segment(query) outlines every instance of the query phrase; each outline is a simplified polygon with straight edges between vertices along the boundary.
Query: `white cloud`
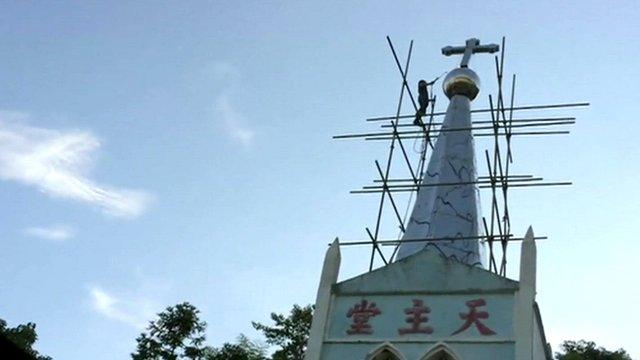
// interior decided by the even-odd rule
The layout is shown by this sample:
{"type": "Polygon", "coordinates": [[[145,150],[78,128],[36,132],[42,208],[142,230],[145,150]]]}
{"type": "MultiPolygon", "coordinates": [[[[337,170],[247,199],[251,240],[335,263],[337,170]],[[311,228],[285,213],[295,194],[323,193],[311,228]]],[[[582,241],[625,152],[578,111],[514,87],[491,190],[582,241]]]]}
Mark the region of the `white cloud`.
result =
{"type": "Polygon", "coordinates": [[[74,236],[75,234],[75,230],[69,226],[61,225],[54,225],[47,227],[30,227],[23,230],[24,234],[31,236],[54,241],[61,242],[74,236]]]}
{"type": "Polygon", "coordinates": [[[244,124],[244,120],[241,114],[233,107],[229,97],[225,94],[221,94],[216,99],[214,103],[214,110],[225,132],[233,139],[246,146],[251,144],[256,133],[242,124],[244,124]]]}
{"type": "Polygon", "coordinates": [[[35,187],[49,196],[75,200],[91,204],[99,208],[108,215],[125,218],[133,218],[139,216],[145,210],[151,199],[150,195],[143,191],[125,189],[99,184],[86,176],[93,163],[92,156],[100,146],[99,140],[90,132],[77,130],[61,131],[26,125],[24,121],[29,115],[13,112],[0,112],[0,179],[14,181],[35,187]]]}
{"type": "Polygon", "coordinates": [[[91,286],[89,290],[90,294],[90,299],[92,307],[97,313],[111,320],[117,321],[136,328],[141,329],[145,327],[148,321],[152,319],[154,315],[153,309],[158,307],[147,299],[141,297],[137,297],[126,299],[119,298],[100,287],[96,286],[91,286]]]}
{"type": "Polygon", "coordinates": [[[242,113],[235,107],[230,94],[235,93],[241,81],[241,72],[233,65],[227,62],[216,61],[209,64],[205,67],[205,72],[213,76],[216,81],[221,85],[222,91],[215,97],[212,108],[214,115],[214,119],[221,130],[233,140],[238,142],[245,146],[249,146],[253,142],[255,135],[255,131],[246,125],[246,121],[242,113]]]}

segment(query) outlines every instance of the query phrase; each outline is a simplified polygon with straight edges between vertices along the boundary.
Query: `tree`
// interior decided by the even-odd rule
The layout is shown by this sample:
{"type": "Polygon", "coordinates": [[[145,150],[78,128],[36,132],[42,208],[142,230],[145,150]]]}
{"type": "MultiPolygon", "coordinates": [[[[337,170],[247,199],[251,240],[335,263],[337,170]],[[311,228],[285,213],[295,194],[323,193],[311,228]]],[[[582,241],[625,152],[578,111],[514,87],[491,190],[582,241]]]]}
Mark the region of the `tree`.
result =
{"type": "Polygon", "coordinates": [[[37,340],[36,325],[33,323],[21,324],[13,328],[7,326],[7,322],[0,318],[0,333],[5,337],[27,353],[38,360],[51,360],[51,358],[47,356],[41,355],[33,348],[33,346],[37,340]]]}
{"type": "Polygon", "coordinates": [[[137,339],[137,351],[131,355],[133,360],[171,360],[184,359],[199,360],[204,359],[204,346],[206,323],[198,319],[199,310],[187,302],[168,307],[164,311],[158,314],[158,319],[150,322],[146,332],[142,333],[137,339]]]}
{"type": "Polygon", "coordinates": [[[265,347],[248,339],[245,335],[241,334],[238,338],[237,344],[224,343],[220,349],[212,348],[208,348],[205,357],[206,360],[268,360],[265,347]]]}
{"type": "Polygon", "coordinates": [[[271,319],[275,322],[275,326],[271,327],[257,322],[252,322],[253,327],[263,333],[268,344],[280,346],[280,349],[276,350],[272,357],[273,360],[303,360],[309,335],[313,312],[313,306],[309,305],[302,307],[295,304],[287,317],[281,314],[271,313],[271,319]]]}
{"type": "Polygon", "coordinates": [[[589,341],[581,340],[579,341],[564,341],[561,345],[561,349],[562,351],[555,354],[557,360],[632,360],[631,358],[624,349],[619,349],[614,352],[607,350],[602,347],[596,347],[596,343],[589,341]]]}

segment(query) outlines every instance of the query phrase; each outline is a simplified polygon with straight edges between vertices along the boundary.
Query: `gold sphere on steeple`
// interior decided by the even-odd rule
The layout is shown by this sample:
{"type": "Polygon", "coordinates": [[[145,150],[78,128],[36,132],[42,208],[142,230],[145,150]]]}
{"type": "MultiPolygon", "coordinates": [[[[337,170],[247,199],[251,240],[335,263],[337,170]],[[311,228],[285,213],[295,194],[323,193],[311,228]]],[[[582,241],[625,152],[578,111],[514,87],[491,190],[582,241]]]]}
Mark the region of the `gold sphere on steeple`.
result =
{"type": "Polygon", "coordinates": [[[480,80],[476,73],[472,70],[468,68],[456,68],[448,73],[443,82],[443,89],[448,98],[452,98],[455,95],[462,95],[467,97],[471,100],[475,99],[479,92],[480,80]]]}

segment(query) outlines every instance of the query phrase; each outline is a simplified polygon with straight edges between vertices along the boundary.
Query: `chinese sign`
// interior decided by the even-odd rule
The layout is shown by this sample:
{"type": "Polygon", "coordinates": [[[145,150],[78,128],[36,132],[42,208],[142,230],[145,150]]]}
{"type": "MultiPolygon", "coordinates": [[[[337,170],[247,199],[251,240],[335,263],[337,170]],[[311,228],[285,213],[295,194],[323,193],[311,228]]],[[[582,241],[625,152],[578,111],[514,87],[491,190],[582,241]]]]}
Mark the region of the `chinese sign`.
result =
{"type": "Polygon", "coordinates": [[[349,330],[347,330],[347,334],[351,335],[356,334],[370,334],[373,332],[371,326],[368,322],[370,318],[380,314],[380,310],[377,308],[375,303],[370,303],[366,300],[362,300],[359,304],[354,305],[354,307],[349,310],[347,314],[347,318],[352,318],[353,322],[349,330]]]}
{"type": "Polygon", "coordinates": [[[492,294],[483,296],[482,295],[380,296],[343,297],[337,299],[337,305],[333,310],[330,337],[339,337],[402,338],[406,336],[419,337],[485,337],[498,336],[504,338],[510,337],[512,332],[511,321],[513,310],[513,301],[511,295],[492,294]]]}
{"type": "Polygon", "coordinates": [[[425,306],[424,305],[422,300],[414,299],[413,302],[413,306],[404,310],[404,313],[408,315],[406,318],[406,322],[411,324],[411,328],[402,328],[398,329],[399,335],[421,333],[430,334],[434,331],[431,327],[427,326],[422,327],[422,323],[426,323],[428,321],[428,317],[423,315],[428,313],[431,311],[429,307],[425,306]]]}
{"type": "Polygon", "coordinates": [[[466,305],[470,308],[468,313],[460,313],[459,315],[461,319],[466,320],[462,326],[451,335],[454,335],[460,333],[468,329],[472,324],[476,326],[481,335],[495,335],[495,332],[482,323],[479,319],[487,319],[490,315],[485,311],[477,311],[476,308],[482,306],[486,305],[485,299],[477,299],[475,300],[466,301],[466,305]]]}

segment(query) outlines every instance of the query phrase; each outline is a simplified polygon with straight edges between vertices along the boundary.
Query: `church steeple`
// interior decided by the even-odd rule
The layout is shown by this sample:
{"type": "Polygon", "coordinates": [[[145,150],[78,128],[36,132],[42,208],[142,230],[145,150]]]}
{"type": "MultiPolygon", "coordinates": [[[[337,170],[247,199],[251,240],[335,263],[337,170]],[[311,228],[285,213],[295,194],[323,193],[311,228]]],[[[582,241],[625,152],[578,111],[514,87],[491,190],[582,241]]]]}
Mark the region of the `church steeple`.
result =
{"type": "Polygon", "coordinates": [[[478,39],[469,39],[464,47],[446,47],[442,49],[444,55],[464,54],[460,67],[450,71],[443,83],[444,92],[450,100],[442,126],[426,171],[422,179],[412,213],[402,240],[431,239],[420,242],[403,242],[399,247],[396,259],[402,259],[427,247],[438,251],[447,257],[455,259],[471,265],[482,265],[483,253],[479,237],[479,198],[473,136],[471,130],[470,102],[477,96],[480,86],[480,81],[477,75],[467,67],[472,53],[479,52],[494,52],[499,50],[497,45],[480,46],[478,39]]]}
{"type": "Polygon", "coordinates": [[[406,81],[413,43],[409,47],[406,65],[403,69],[391,41],[387,39],[403,80],[396,115],[366,119],[370,121],[391,121],[381,126],[386,132],[340,135],[335,138],[364,138],[368,140],[391,140],[385,169],[376,161],[379,180],[352,193],[381,193],[375,229],[366,228],[370,241],[334,242],[327,252],[322,272],[305,360],[331,360],[354,359],[383,360],[397,359],[450,360],[473,359],[552,360],[552,353],[547,343],[538,307],[535,301],[536,238],[530,228],[523,239],[512,235],[507,204],[507,188],[568,184],[537,182],[543,180],[527,174],[510,174],[511,154],[511,135],[557,134],[553,131],[512,131],[513,127],[547,126],[567,123],[554,118],[512,119],[513,111],[589,105],[584,103],[513,107],[515,74],[512,81],[510,106],[506,109],[502,87],[504,44],[503,37],[501,60],[495,57],[498,86],[496,101],[489,95],[489,108],[470,110],[471,102],[479,95],[480,79],[468,66],[473,53],[498,51],[498,45],[481,45],[477,39],[467,40],[466,46],[442,48],[444,55],[463,54],[461,65],[448,73],[442,84],[449,103],[446,113],[425,110],[436,100],[429,98],[428,83],[421,81],[417,104],[406,81]],[[338,282],[340,247],[349,245],[371,245],[368,273],[338,282]],[[475,161],[474,136],[491,136],[493,140],[493,163],[487,150],[487,175],[478,178],[475,161]],[[506,278],[506,250],[509,242],[522,240],[519,282],[506,278]],[[390,204],[403,235],[402,240],[381,238],[380,225],[386,202],[390,204]],[[398,211],[396,192],[418,192],[409,221],[398,211]],[[491,189],[491,214],[480,230],[479,187],[491,189]],[[424,142],[417,167],[412,166],[403,143],[404,139],[420,139],[424,142]],[[403,177],[391,176],[394,151],[400,152],[407,165],[403,177]],[[415,113],[400,115],[405,91],[410,97],[415,113]],[[389,262],[383,246],[399,244],[395,262],[389,262]],[[483,268],[482,240],[486,240],[489,253],[487,269],[483,268]],[[472,113],[491,113],[491,121],[470,119],[472,113]],[[373,270],[376,252],[385,264],[373,270]],[[435,128],[434,117],[444,115],[440,128],[435,128]],[[499,267],[495,259],[496,249],[503,255],[499,267]],[[496,195],[497,189],[502,190],[502,203],[496,195]],[[500,152],[501,140],[507,146],[506,151],[500,152]],[[429,162],[424,162],[431,148],[429,162]],[[421,121],[427,115],[428,122],[421,121]]]}

